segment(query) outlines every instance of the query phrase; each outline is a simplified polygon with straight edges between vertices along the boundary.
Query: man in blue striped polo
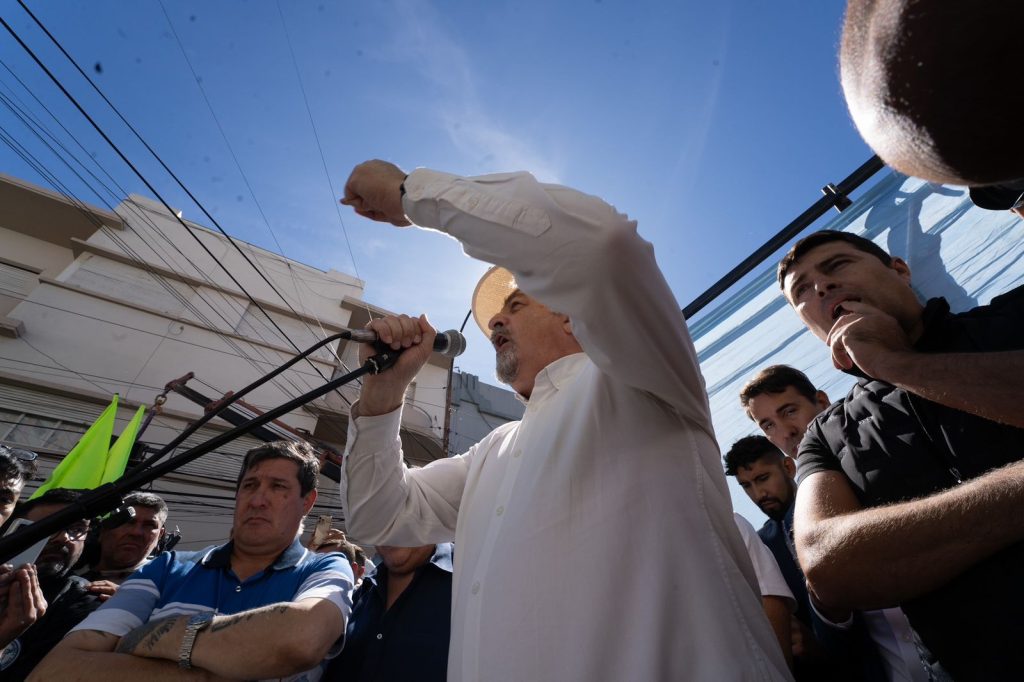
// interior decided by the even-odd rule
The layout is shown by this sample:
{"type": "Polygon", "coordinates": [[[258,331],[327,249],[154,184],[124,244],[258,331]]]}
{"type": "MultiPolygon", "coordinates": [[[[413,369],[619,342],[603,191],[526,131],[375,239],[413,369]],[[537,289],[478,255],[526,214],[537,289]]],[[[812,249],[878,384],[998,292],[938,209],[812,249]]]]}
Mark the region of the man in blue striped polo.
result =
{"type": "Polygon", "coordinates": [[[338,653],[351,607],[352,573],[342,554],[313,554],[298,542],[302,520],[315,503],[319,462],[307,444],[280,441],[255,448],[246,454],[239,477],[231,542],[198,552],[163,553],[124,582],[117,594],[69,634],[35,670],[31,679],[159,679],[177,674],[183,679],[218,677],[237,679],[319,679],[321,661],[338,653]]]}

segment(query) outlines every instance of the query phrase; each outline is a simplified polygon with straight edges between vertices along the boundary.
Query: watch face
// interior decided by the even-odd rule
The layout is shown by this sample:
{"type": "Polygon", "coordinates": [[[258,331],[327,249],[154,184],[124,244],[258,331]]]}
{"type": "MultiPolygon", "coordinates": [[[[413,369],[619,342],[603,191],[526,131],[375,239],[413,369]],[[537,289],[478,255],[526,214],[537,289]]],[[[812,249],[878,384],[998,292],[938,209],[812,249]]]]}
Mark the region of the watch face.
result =
{"type": "Polygon", "coordinates": [[[202,612],[204,613],[193,614],[187,623],[187,625],[197,629],[201,629],[207,626],[213,620],[214,616],[213,612],[202,612]]]}

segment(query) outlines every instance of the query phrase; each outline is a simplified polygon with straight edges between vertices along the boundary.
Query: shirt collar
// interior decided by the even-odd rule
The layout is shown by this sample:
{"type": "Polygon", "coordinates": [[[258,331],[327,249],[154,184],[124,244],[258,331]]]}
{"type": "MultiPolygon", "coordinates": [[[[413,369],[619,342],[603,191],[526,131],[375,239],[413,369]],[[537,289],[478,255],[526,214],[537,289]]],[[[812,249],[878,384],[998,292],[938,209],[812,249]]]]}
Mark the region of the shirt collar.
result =
{"type": "MultiPolygon", "coordinates": [[[[213,569],[221,569],[230,567],[230,560],[234,542],[230,541],[228,543],[212,549],[203,557],[200,563],[204,568],[213,569]]],[[[290,546],[284,550],[270,568],[274,570],[281,570],[294,567],[305,557],[307,551],[297,537],[290,546]]]]}
{"type": "Polygon", "coordinates": [[[429,562],[440,569],[449,573],[453,572],[453,543],[437,543],[435,551],[429,562]]]}
{"type": "MultiPolygon", "coordinates": [[[[439,569],[448,573],[453,573],[453,555],[454,547],[453,543],[438,543],[435,547],[434,553],[428,562],[439,569]]],[[[386,576],[387,568],[382,562],[364,576],[364,581],[377,586],[382,578],[386,576]]]]}
{"type": "Polygon", "coordinates": [[[950,307],[946,299],[939,297],[928,300],[922,313],[922,332],[921,336],[914,345],[916,350],[926,352],[942,347],[943,342],[947,342],[943,323],[949,318],[950,307]]]}
{"type": "Polygon", "coordinates": [[[539,372],[534,382],[534,386],[529,400],[533,402],[544,399],[548,395],[563,389],[577,376],[587,362],[587,356],[582,352],[572,354],[562,357],[552,362],[539,372]]]}

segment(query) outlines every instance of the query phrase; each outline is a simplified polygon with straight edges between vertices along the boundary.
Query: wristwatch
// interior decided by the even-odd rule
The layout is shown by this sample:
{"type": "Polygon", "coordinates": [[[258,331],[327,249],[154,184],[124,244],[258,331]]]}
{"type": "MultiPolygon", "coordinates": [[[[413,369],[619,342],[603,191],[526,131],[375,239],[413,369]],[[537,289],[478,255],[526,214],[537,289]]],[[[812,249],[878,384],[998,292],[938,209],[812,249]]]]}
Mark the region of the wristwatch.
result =
{"type": "Polygon", "coordinates": [[[191,616],[187,622],[184,635],[179,652],[178,663],[180,668],[187,670],[192,668],[191,661],[192,653],[197,635],[202,630],[209,626],[215,616],[214,612],[203,612],[191,616]]]}

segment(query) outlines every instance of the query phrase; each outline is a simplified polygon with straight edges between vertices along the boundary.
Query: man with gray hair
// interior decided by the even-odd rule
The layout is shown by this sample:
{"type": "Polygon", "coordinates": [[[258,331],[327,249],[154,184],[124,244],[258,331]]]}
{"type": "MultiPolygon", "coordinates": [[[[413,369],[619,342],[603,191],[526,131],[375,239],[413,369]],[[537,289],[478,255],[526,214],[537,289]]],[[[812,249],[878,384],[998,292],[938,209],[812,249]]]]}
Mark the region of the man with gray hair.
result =
{"type": "Polygon", "coordinates": [[[51,680],[202,678],[257,679],[273,678],[319,680],[321,662],[339,651],[351,606],[352,572],[341,554],[315,554],[299,543],[302,520],[316,502],[319,461],[307,443],[277,441],[248,451],[239,473],[231,541],[199,552],[164,552],[125,581],[114,596],[70,633],[34,671],[32,679],[51,680]]]}
{"type": "Polygon", "coordinates": [[[497,376],[529,402],[523,420],[499,426],[463,455],[439,459],[413,470],[404,466],[398,429],[408,386],[431,354],[435,332],[424,317],[388,316],[368,324],[392,350],[405,349],[392,369],[363,379],[359,401],[352,406],[340,494],[350,535],[361,543],[407,547],[456,542],[448,680],[674,680],[683,679],[790,680],[784,657],[764,613],[754,571],[734,518],[695,351],[676,300],[658,268],[651,245],[637,234],[636,224],[599,199],[565,187],[540,183],[527,172],[468,178],[423,168],[407,174],[391,163],[371,161],[355,167],[346,185],[344,202],[365,217],[398,225],[416,224],[443,231],[461,241],[468,254],[494,264],[478,285],[472,312],[495,349],[497,376]],[[633,552],[654,558],[634,568],[630,578],[645,587],[622,600],[623,566],[609,554],[609,538],[629,537],[633,552]],[[523,561],[528,556],[558,556],[559,571],[542,561],[523,561]]]}
{"type": "Polygon", "coordinates": [[[153,493],[136,492],[124,497],[125,504],[133,509],[134,515],[131,519],[118,521],[108,520],[101,523],[99,538],[99,560],[82,577],[93,582],[91,590],[105,594],[108,584],[115,587],[144,565],[153,553],[164,535],[168,509],[163,499],[153,493]]]}

